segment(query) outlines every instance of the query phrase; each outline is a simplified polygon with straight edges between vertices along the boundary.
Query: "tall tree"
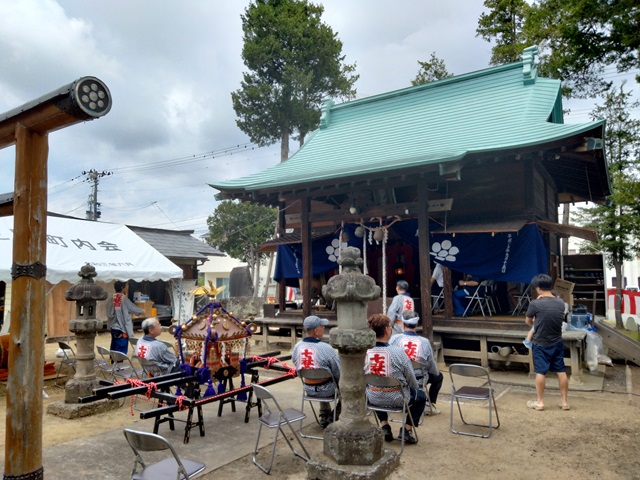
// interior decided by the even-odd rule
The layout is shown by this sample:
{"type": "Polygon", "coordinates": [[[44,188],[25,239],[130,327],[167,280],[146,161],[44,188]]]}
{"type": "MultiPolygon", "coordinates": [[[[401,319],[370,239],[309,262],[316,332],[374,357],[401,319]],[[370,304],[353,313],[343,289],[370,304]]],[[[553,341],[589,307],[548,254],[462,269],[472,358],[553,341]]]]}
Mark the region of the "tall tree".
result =
{"type": "Polygon", "coordinates": [[[425,61],[418,61],[420,69],[414,80],[410,81],[413,86],[418,85],[454,76],[448,72],[444,61],[436,56],[435,52],[432,52],[429,60],[425,61]]]}
{"type": "Polygon", "coordinates": [[[588,245],[588,249],[604,253],[610,266],[615,269],[617,281],[616,285],[615,314],[617,328],[623,328],[621,310],[623,267],[623,261],[634,259],[640,251],[640,180],[639,176],[640,156],[640,121],[631,117],[629,111],[640,106],[640,102],[632,101],[631,92],[625,92],[623,86],[618,89],[614,89],[607,94],[603,104],[595,108],[591,115],[595,119],[607,119],[607,132],[605,136],[605,145],[611,177],[612,193],[607,204],[581,209],[578,214],[578,221],[595,229],[600,237],[598,243],[588,245]]]}
{"type": "Polygon", "coordinates": [[[220,202],[212,215],[208,217],[207,222],[209,229],[208,243],[218,248],[232,257],[247,263],[255,284],[254,295],[258,296],[259,274],[261,262],[266,258],[266,254],[257,252],[260,245],[272,237],[277,216],[277,209],[262,206],[246,202],[227,201],[220,202]]]}
{"type": "Polygon", "coordinates": [[[355,64],[346,64],[341,42],[331,28],[320,20],[325,7],[303,0],[254,0],[241,16],[244,35],[243,62],[249,71],[244,73],[241,88],[231,93],[238,127],[249,136],[252,141],[262,146],[281,141],[281,162],[289,157],[289,137],[295,133],[302,146],[307,133],[316,128],[319,122],[321,101],[326,97],[353,98],[356,93],[354,85],[359,76],[355,74],[355,64]]]}
{"type": "Polygon", "coordinates": [[[526,15],[529,9],[529,5],[526,0],[485,0],[484,5],[489,11],[481,14],[476,31],[476,36],[480,36],[488,42],[495,40],[495,44],[492,48],[492,55],[489,64],[496,65],[519,61],[523,51],[527,46],[523,33],[523,28],[526,15]]]}
{"type": "Polygon", "coordinates": [[[612,82],[606,80],[605,67],[614,64],[619,72],[625,72],[631,69],[640,67],[639,55],[640,43],[640,6],[637,0],[538,0],[529,10],[525,24],[524,31],[528,43],[540,45],[543,49],[540,68],[542,74],[563,80],[565,87],[564,93],[566,97],[574,96],[580,98],[602,95],[612,87],[612,82]]]}
{"type": "MultiPolygon", "coordinates": [[[[540,46],[539,69],[541,75],[563,80],[563,94],[567,97],[587,98],[603,95],[612,87],[612,82],[607,81],[605,67],[614,64],[619,72],[624,72],[640,67],[640,6],[637,0],[539,0],[532,2],[521,0],[485,0],[484,5],[490,10],[480,16],[476,33],[486,40],[495,41],[490,64],[518,61],[525,46],[536,45],[540,46]]],[[[640,75],[635,78],[640,82],[640,75]]]]}

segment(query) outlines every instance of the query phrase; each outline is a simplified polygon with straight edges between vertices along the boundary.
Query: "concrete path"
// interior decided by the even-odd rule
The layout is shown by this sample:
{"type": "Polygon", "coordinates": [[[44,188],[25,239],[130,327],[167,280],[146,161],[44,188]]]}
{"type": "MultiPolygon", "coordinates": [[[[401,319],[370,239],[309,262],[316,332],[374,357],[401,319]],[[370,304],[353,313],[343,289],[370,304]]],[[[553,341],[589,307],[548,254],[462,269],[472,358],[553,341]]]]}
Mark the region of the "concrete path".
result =
{"type": "MultiPolygon", "coordinates": [[[[94,433],[86,433],[75,440],[46,447],[43,452],[44,471],[47,478],[70,480],[96,478],[104,480],[129,478],[133,464],[133,454],[124,437],[122,427],[107,429],[96,428],[94,433]]],[[[200,437],[197,429],[192,430],[190,444],[183,444],[184,423],[176,422],[176,431],[171,431],[167,423],[161,425],[159,433],[172,442],[180,456],[201,460],[207,465],[206,472],[211,472],[244,457],[252,452],[258,432],[257,409],[252,410],[249,423],[244,424],[245,404],[237,401],[237,411],[233,413],[229,404],[225,405],[222,417],[217,417],[218,403],[203,406],[206,436],[200,437]]],[[[522,372],[492,370],[491,375],[502,395],[508,395],[515,390],[525,390],[531,394],[535,382],[528,373],[522,372]]],[[[300,408],[301,390],[300,380],[296,378],[273,385],[269,387],[284,407],[300,408]]],[[[594,375],[586,374],[584,385],[571,386],[571,390],[602,391],[604,374],[597,371],[594,375]]],[[[127,428],[149,432],[153,429],[153,420],[140,420],[137,411],[127,428]]],[[[450,387],[448,372],[443,364],[445,379],[441,392],[440,406],[444,405],[443,414],[448,413],[448,403],[450,387]]],[[[307,418],[304,425],[315,434],[321,434],[321,430],[312,419],[307,418]]],[[[260,447],[270,444],[274,432],[264,430],[260,447]]],[[[549,374],[547,385],[550,390],[557,389],[557,380],[549,374]]],[[[82,428],[82,423],[68,420],[68,429],[82,428]]],[[[129,415],[129,400],[119,411],[124,417],[129,415]]],[[[279,376],[280,372],[266,372],[260,377],[279,376]]],[[[323,443],[315,440],[304,440],[312,443],[315,449],[323,443]]],[[[179,418],[186,418],[186,411],[175,415],[179,418]]]]}

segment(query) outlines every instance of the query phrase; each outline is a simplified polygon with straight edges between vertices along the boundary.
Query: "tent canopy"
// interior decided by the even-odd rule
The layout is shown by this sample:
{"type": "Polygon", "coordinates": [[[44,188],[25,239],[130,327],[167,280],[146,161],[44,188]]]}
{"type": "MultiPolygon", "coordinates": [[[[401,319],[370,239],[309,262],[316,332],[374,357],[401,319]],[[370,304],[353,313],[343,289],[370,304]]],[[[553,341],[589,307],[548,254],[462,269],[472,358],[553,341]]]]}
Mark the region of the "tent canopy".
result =
{"type": "MultiPolygon", "coordinates": [[[[172,278],[182,278],[183,271],[125,226],[121,225],[52,216],[47,216],[47,250],[46,261],[47,271],[46,278],[52,285],[64,280],[74,283],[79,280],[78,273],[81,266],[88,263],[94,266],[98,275],[97,280],[105,282],[131,279],[139,282],[145,280],[168,280],[172,278]]],[[[13,261],[13,216],[0,218],[0,281],[11,282],[11,268],[13,261]]]]}

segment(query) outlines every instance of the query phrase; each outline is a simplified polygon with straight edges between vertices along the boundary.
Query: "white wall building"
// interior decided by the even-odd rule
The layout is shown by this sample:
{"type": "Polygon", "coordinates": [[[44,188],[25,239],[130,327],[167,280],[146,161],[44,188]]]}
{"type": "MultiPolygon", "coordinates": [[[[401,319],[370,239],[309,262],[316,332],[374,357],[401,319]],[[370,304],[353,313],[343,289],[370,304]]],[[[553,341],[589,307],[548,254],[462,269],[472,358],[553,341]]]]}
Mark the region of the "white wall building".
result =
{"type": "MultiPolygon", "coordinates": [[[[208,287],[208,282],[211,281],[214,287],[218,288],[223,285],[227,287],[224,291],[220,293],[219,298],[229,298],[229,282],[231,270],[236,267],[247,266],[247,264],[231,257],[225,254],[224,256],[209,256],[207,261],[202,265],[198,267],[199,274],[204,274],[204,285],[208,287]]],[[[261,272],[259,296],[263,294],[264,289],[267,279],[267,265],[262,265],[260,270],[261,272]]],[[[276,283],[272,280],[274,272],[271,272],[270,281],[269,295],[275,295],[276,289],[276,283]]]]}

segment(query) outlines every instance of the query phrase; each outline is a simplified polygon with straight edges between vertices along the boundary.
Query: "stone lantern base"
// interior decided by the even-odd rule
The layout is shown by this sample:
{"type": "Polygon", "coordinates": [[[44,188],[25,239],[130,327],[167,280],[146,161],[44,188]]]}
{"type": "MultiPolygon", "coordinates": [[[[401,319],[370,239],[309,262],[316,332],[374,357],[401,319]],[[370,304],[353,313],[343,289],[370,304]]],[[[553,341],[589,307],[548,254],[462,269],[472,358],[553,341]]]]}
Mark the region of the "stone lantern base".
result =
{"type": "Polygon", "coordinates": [[[381,458],[371,465],[339,465],[324,454],[321,459],[312,459],[307,465],[307,478],[310,480],[385,480],[399,466],[400,458],[398,454],[391,450],[385,449],[381,458]]]}
{"type": "Polygon", "coordinates": [[[46,413],[58,416],[67,419],[74,419],[101,413],[113,410],[118,409],[120,405],[118,400],[105,399],[85,404],[77,404],[66,403],[63,401],[59,401],[49,404],[47,407],[46,413]]]}

